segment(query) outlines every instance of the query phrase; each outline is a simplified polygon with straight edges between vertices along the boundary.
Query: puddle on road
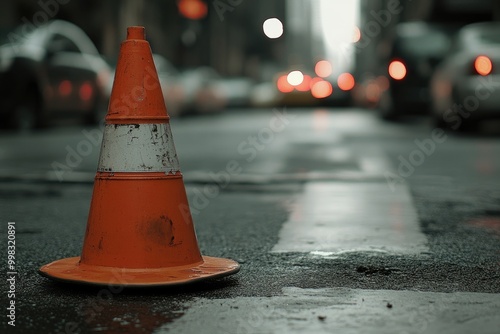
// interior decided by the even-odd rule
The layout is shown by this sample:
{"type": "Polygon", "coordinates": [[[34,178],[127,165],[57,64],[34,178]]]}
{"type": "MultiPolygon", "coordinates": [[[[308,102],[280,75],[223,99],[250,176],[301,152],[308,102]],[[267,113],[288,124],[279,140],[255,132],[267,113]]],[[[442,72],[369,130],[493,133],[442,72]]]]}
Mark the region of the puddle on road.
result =
{"type": "Polygon", "coordinates": [[[85,331],[90,331],[112,333],[126,332],[135,333],[150,333],[167,323],[170,323],[184,315],[184,308],[167,312],[163,311],[159,311],[160,307],[154,303],[143,302],[139,303],[111,303],[98,299],[94,299],[81,304],[78,313],[81,317],[81,321],[73,323],[75,327],[85,329],[85,331]]]}

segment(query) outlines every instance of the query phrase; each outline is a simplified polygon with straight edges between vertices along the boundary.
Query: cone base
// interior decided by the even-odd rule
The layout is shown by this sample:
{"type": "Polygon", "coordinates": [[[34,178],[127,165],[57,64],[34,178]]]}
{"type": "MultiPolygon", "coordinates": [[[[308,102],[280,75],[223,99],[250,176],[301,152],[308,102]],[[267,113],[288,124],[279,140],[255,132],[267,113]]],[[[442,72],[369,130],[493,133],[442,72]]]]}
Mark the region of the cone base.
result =
{"type": "Polygon", "coordinates": [[[81,284],[103,286],[146,287],[180,285],[215,278],[222,277],[234,274],[238,272],[240,268],[239,264],[232,260],[228,259],[203,256],[203,262],[192,265],[175,267],[134,269],[84,265],[80,265],[80,257],[75,257],[58,260],[43,266],[39,270],[39,274],[43,276],[57,281],[81,284]]]}

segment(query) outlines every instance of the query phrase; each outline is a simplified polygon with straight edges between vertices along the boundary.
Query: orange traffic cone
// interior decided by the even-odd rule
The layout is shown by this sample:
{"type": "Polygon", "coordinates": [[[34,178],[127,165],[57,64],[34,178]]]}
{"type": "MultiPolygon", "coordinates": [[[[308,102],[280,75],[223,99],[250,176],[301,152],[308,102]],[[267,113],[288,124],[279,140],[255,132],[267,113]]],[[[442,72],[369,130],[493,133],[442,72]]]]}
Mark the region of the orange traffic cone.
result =
{"type": "Polygon", "coordinates": [[[239,264],[233,260],[204,256],[200,254],[192,220],[188,207],[186,194],[169,124],[169,120],[149,44],[145,39],[144,27],[128,27],[127,40],[122,43],[105,126],[98,169],[96,176],[84,243],[81,256],[55,261],[40,268],[41,275],[57,280],[101,285],[118,284],[125,286],[158,286],[185,283],[233,274],[239,271],[239,264]]]}

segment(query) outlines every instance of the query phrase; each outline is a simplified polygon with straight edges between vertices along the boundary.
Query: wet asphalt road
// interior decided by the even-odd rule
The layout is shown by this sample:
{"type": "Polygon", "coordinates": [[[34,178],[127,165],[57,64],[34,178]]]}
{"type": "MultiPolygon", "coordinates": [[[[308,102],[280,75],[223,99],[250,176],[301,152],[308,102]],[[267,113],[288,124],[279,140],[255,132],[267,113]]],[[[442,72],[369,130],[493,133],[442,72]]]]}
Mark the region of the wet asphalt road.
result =
{"type": "MultiPolygon", "coordinates": [[[[0,134],[0,211],[2,219],[1,249],[6,249],[8,220],[16,222],[16,327],[8,326],[4,317],[0,327],[14,333],[79,333],[96,332],[164,333],[202,333],[367,332],[401,333],[470,332],[496,333],[500,322],[500,138],[499,134],[459,135],[438,132],[425,119],[399,124],[383,123],[367,110],[322,110],[231,111],[211,117],[192,117],[172,120],[172,129],[190,201],[200,247],[204,255],[234,258],[241,263],[241,272],[231,277],[182,287],[114,290],[54,283],[35,273],[40,266],[57,259],[80,254],[92,189],[92,180],[99,153],[98,129],[78,127],[53,128],[29,135],[0,134]],[[237,172],[228,173],[229,161],[237,161],[237,172]],[[207,196],[207,190],[216,190],[217,196],[207,196]]],[[[7,286],[4,282],[1,305],[7,305],[7,286]]]]}

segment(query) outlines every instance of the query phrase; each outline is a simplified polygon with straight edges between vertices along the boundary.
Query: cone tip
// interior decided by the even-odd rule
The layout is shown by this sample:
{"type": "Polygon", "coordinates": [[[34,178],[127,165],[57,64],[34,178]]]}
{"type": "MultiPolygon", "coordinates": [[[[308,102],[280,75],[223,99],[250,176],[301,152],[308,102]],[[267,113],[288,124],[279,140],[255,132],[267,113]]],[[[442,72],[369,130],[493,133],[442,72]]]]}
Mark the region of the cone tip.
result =
{"type": "Polygon", "coordinates": [[[142,26],[132,26],[127,28],[127,40],[133,40],[131,39],[141,40],[145,40],[145,28],[142,26]]]}

